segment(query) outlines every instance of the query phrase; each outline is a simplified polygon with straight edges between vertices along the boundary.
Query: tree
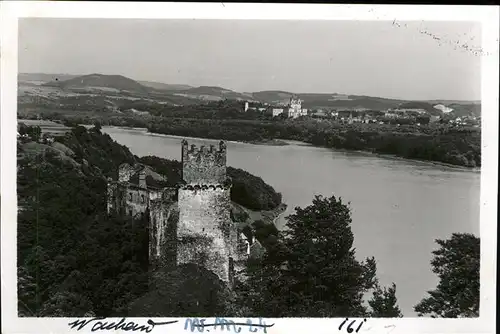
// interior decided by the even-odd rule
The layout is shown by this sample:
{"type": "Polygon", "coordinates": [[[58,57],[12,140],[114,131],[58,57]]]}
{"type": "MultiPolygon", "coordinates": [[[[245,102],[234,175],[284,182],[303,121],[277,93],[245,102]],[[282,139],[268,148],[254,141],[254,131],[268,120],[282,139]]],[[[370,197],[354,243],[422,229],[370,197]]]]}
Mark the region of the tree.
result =
{"type": "Polygon", "coordinates": [[[439,317],[457,318],[458,317],[479,317],[479,298],[480,282],[479,278],[480,258],[480,239],[471,234],[464,234],[454,233],[450,239],[446,240],[435,240],[440,248],[432,252],[434,257],[431,263],[433,272],[438,275],[440,281],[436,289],[428,292],[430,296],[421,300],[414,308],[419,316],[428,315],[434,318],[439,317]]]}
{"type": "Polygon", "coordinates": [[[364,262],[357,262],[353,245],[354,237],[350,227],[351,219],[349,207],[333,196],[329,198],[315,196],[312,204],[304,209],[297,207],[295,213],[287,217],[287,229],[279,235],[277,244],[268,250],[260,263],[250,263],[247,274],[249,278],[246,284],[241,290],[241,295],[248,301],[255,315],[275,317],[337,317],[370,315],[363,303],[363,295],[377,285],[375,258],[369,258],[364,262]]]}
{"type": "Polygon", "coordinates": [[[370,313],[370,317],[402,317],[402,313],[397,304],[396,293],[396,286],[394,283],[388,288],[384,288],[382,291],[381,287],[377,284],[374,290],[372,299],[368,301],[369,304],[372,310],[370,313]]]}
{"type": "Polygon", "coordinates": [[[21,135],[28,134],[28,127],[27,125],[23,123],[19,123],[18,130],[19,134],[21,135]]]}
{"type": "Polygon", "coordinates": [[[41,137],[41,132],[42,134],[41,128],[38,126],[26,126],[22,123],[20,126],[20,127],[19,131],[21,135],[26,134],[29,136],[32,141],[39,141],[41,137]]]}
{"type": "Polygon", "coordinates": [[[102,127],[100,122],[98,121],[97,120],[94,124],[94,127],[92,128],[95,132],[100,133],[101,133],[102,127]]]}

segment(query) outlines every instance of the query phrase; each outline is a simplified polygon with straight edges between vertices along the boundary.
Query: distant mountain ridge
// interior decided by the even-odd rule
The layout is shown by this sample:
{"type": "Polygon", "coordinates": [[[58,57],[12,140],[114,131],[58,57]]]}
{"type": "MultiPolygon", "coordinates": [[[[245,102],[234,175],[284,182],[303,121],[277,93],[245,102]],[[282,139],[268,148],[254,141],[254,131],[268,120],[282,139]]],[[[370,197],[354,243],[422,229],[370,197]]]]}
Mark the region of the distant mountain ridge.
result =
{"type": "Polygon", "coordinates": [[[294,95],[298,96],[303,102],[303,108],[314,109],[343,108],[349,109],[358,108],[362,109],[383,110],[397,108],[419,108],[424,109],[432,115],[439,115],[443,113],[442,107],[434,108],[439,104],[452,109],[457,116],[472,115],[480,116],[481,103],[476,101],[437,100],[421,101],[395,99],[360,95],[313,93],[295,93],[278,90],[269,90],[254,92],[246,92],[242,93],[216,86],[205,86],[193,87],[189,85],[171,84],[148,81],[137,81],[121,75],[107,75],[95,73],[86,75],[30,73],[21,73],[17,76],[20,82],[44,82],[43,85],[59,87],[63,89],[76,90],[98,90],[119,92],[124,91],[154,98],[162,97],[176,104],[192,104],[198,101],[214,101],[226,99],[244,100],[272,104],[279,104],[286,103],[294,95]]]}
{"type": "Polygon", "coordinates": [[[55,87],[54,86],[66,89],[80,89],[105,88],[120,91],[126,91],[144,94],[148,94],[149,90],[146,86],[142,85],[134,80],[121,75],[104,75],[95,73],[76,77],[66,80],[60,81],[62,80],[50,81],[44,85],[55,87]]]}

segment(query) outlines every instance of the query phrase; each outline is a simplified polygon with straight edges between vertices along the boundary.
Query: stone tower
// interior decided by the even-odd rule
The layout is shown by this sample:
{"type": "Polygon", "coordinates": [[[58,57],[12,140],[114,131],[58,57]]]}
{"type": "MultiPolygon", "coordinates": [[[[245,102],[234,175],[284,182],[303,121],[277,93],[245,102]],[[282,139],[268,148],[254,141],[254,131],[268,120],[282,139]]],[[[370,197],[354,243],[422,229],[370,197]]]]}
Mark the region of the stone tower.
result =
{"type": "Polygon", "coordinates": [[[205,145],[198,148],[194,145],[188,146],[187,140],[182,140],[182,177],[184,184],[178,189],[178,197],[179,217],[177,229],[177,264],[193,263],[204,267],[218,275],[220,279],[226,282],[231,282],[234,263],[234,245],[236,241],[236,235],[230,214],[230,194],[231,184],[226,175],[226,144],[221,141],[217,150],[212,144],[208,149],[205,145]]]}

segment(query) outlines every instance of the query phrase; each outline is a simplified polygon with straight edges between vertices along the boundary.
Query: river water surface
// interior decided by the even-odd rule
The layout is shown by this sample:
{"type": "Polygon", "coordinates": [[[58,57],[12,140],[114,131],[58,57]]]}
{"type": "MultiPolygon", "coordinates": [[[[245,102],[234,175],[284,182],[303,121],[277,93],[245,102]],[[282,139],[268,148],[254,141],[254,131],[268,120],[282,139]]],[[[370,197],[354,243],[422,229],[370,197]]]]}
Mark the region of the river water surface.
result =
{"type": "MultiPolygon", "coordinates": [[[[426,291],[436,288],[438,280],[431,270],[432,250],[436,249],[435,238],[449,238],[453,232],[468,232],[479,236],[480,172],[443,166],[434,164],[352,152],[343,152],[296,143],[285,146],[269,146],[227,142],[227,165],[245,170],[261,178],[283,195],[283,200],[288,206],[287,212],[278,222],[278,228],[283,228],[286,215],[293,212],[296,206],[304,207],[310,204],[314,195],[335,196],[351,203],[352,215],[352,227],[358,260],[374,255],[377,262],[377,275],[382,285],[388,285],[392,282],[396,282],[398,303],[405,317],[416,316],[412,307],[426,296],[426,291]]],[[[125,145],[137,156],[151,155],[176,160],[181,159],[181,138],[147,133],[146,130],[105,127],[104,131],[120,144],[125,145]]],[[[189,139],[189,144],[217,144],[218,141],[203,139],[189,139]]]]}

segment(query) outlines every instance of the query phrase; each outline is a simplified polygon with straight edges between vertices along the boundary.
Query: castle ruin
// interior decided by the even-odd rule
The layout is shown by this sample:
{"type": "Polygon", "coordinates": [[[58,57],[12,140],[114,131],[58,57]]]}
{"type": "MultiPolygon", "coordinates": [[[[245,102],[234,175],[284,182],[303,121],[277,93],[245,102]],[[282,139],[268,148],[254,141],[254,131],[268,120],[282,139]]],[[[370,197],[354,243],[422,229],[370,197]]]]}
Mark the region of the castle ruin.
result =
{"type": "Polygon", "coordinates": [[[149,221],[149,260],[152,267],[162,266],[171,263],[181,264],[194,263],[215,273],[222,281],[231,284],[237,271],[242,268],[254,245],[258,243],[253,237],[242,233],[231,217],[231,182],[226,173],[226,161],[227,151],[225,143],[221,141],[218,148],[202,146],[198,148],[194,145],[189,146],[187,141],[183,139],[181,148],[182,166],[181,182],[175,185],[169,184],[167,179],[147,166],[139,164],[134,165],[122,164],[119,168],[117,182],[108,178],[108,212],[135,218],[142,217],[149,221]]]}

